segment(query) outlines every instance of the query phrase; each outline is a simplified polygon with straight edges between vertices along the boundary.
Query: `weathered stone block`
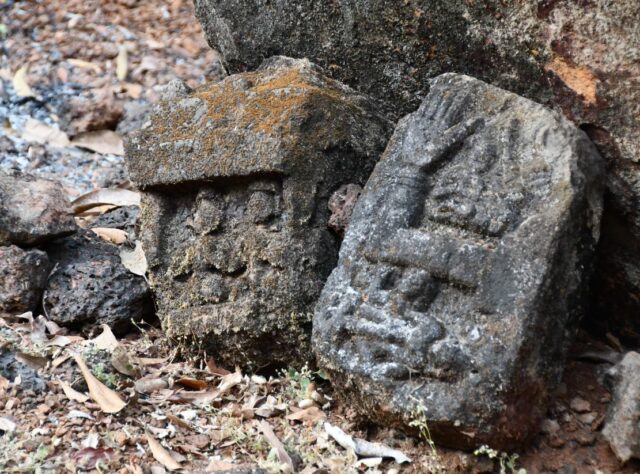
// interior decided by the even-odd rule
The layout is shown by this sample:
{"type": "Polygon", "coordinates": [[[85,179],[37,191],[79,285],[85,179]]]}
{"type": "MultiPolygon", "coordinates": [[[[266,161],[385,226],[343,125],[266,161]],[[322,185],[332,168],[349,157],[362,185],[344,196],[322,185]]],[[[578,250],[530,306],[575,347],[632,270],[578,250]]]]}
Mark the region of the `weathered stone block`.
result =
{"type": "Polygon", "coordinates": [[[445,72],[464,73],[532,99],[560,111],[588,133],[608,162],[608,178],[601,241],[591,303],[593,324],[598,332],[611,331],[634,346],[640,343],[640,32],[636,26],[640,13],[638,0],[540,1],[391,0],[194,0],[197,15],[211,45],[222,53],[227,68],[233,73],[255,68],[266,56],[277,54],[308,58],[330,71],[333,77],[381,101],[392,116],[399,117],[416,109],[428,91],[429,79],[445,72]]]}
{"type": "Polygon", "coordinates": [[[30,311],[35,311],[40,301],[50,268],[49,260],[46,253],[38,250],[24,250],[16,246],[0,247],[0,312],[15,313],[30,311]]]}
{"type": "Polygon", "coordinates": [[[75,232],[77,226],[71,213],[68,199],[61,185],[55,182],[17,173],[0,172],[0,245],[14,244],[24,246],[36,245],[75,232]]]}
{"type": "Polygon", "coordinates": [[[447,73],[433,80],[429,94],[418,111],[402,119],[357,203],[341,249],[338,266],[331,274],[319,300],[314,319],[314,349],[320,365],[328,370],[333,382],[359,412],[379,422],[406,426],[413,419],[416,406],[423,405],[432,436],[443,444],[465,447],[484,443],[510,449],[530,436],[544,412],[545,399],[560,375],[572,323],[582,314],[581,297],[599,230],[604,175],[600,157],[586,135],[564,119],[540,105],[466,76],[447,73]]]}
{"type": "Polygon", "coordinates": [[[341,84],[325,77],[318,68],[305,60],[274,58],[256,71],[233,76],[191,92],[177,82],[169,87],[164,100],[155,108],[150,123],[127,144],[130,177],[144,189],[142,212],[142,238],[149,265],[150,280],[156,295],[158,312],[170,337],[195,337],[209,353],[226,363],[259,366],[286,363],[300,364],[312,357],[309,342],[312,309],[326,278],[337,261],[339,238],[328,228],[330,195],[346,182],[363,184],[384,148],[392,127],[377,113],[369,100],[341,84]]]}

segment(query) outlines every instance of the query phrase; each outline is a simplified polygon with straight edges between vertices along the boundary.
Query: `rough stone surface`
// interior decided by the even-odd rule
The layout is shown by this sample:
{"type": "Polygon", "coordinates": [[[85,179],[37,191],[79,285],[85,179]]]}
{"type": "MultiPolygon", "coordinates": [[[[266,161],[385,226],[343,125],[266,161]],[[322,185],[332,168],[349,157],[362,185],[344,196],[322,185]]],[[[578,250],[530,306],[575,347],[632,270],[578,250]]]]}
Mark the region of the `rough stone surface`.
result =
{"type": "Polygon", "coordinates": [[[428,79],[444,72],[465,73],[557,109],[588,133],[608,162],[609,175],[605,200],[603,235],[599,247],[592,316],[596,328],[609,330],[635,345],[640,341],[640,30],[636,27],[640,12],[638,0],[436,1],[341,0],[329,1],[305,0],[195,0],[196,12],[211,45],[221,52],[228,68],[233,73],[256,67],[263,58],[276,54],[308,58],[326,68],[337,79],[380,100],[388,112],[395,118],[416,109],[428,90],[428,79]]]}
{"type": "Polygon", "coordinates": [[[331,212],[329,220],[329,226],[336,231],[339,235],[343,236],[346,229],[350,221],[353,210],[362,191],[362,187],[354,184],[348,184],[342,186],[330,197],[328,205],[331,212]]]}
{"type": "Polygon", "coordinates": [[[142,206],[142,238],[161,321],[170,337],[196,337],[209,354],[226,363],[259,367],[271,364],[301,364],[310,358],[310,329],[313,306],[338,256],[339,239],[328,227],[328,199],[344,183],[364,183],[384,147],[392,127],[376,113],[369,100],[341,84],[325,77],[318,68],[305,60],[273,58],[257,71],[233,76],[193,91],[177,82],[168,87],[149,124],[127,144],[130,178],[145,190],[142,206]]]}
{"type": "Polygon", "coordinates": [[[50,268],[49,260],[46,253],[38,250],[24,250],[16,246],[0,247],[0,313],[20,313],[28,311],[35,311],[42,295],[50,268]]]}
{"type": "Polygon", "coordinates": [[[103,323],[108,325],[117,333],[123,332],[130,327],[131,320],[140,320],[153,312],[149,287],[143,278],[132,273],[123,266],[119,254],[121,248],[103,240],[90,231],[81,231],[77,234],[54,242],[48,246],[47,250],[52,261],[56,266],[49,279],[43,299],[43,305],[49,318],[61,325],[81,328],[103,323]]]}
{"type": "Polygon", "coordinates": [[[29,390],[38,393],[42,392],[46,389],[46,385],[43,379],[38,375],[37,371],[15,358],[15,353],[0,347],[0,376],[1,376],[13,382],[19,376],[21,380],[20,384],[21,390],[29,390]]]}
{"type": "Polygon", "coordinates": [[[0,245],[14,244],[24,246],[36,245],[58,237],[73,233],[77,227],[69,209],[69,202],[61,186],[55,182],[16,173],[7,173],[0,171],[0,245]]]}
{"type": "Polygon", "coordinates": [[[628,352],[622,361],[609,371],[609,381],[612,386],[613,399],[609,407],[605,426],[602,432],[616,455],[621,461],[625,462],[632,458],[640,459],[640,352],[628,352]]]}
{"type": "Polygon", "coordinates": [[[599,230],[604,175],[602,161],[588,137],[559,115],[523,98],[463,75],[447,74],[433,80],[429,94],[418,111],[400,121],[381,161],[376,167],[357,204],[341,249],[338,266],[331,274],[319,300],[314,319],[314,349],[320,365],[327,369],[337,390],[350,399],[350,405],[377,422],[406,426],[415,417],[413,410],[422,403],[433,439],[443,444],[462,447],[484,444],[503,449],[514,448],[536,432],[545,411],[545,402],[560,374],[572,323],[581,315],[583,291],[599,230]]]}

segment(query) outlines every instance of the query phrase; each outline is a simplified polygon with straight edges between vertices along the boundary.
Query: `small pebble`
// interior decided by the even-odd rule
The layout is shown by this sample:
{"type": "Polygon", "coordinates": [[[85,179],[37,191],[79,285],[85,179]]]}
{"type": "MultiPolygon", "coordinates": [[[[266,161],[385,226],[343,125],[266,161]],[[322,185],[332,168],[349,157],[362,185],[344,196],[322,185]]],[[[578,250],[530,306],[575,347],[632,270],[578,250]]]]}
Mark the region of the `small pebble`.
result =
{"type": "Polygon", "coordinates": [[[570,405],[571,409],[576,412],[579,413],[583,413],[587,412],[591,410],[591,406],[589,402],[579,397],[576,397],[571,400],[570,405]]]}

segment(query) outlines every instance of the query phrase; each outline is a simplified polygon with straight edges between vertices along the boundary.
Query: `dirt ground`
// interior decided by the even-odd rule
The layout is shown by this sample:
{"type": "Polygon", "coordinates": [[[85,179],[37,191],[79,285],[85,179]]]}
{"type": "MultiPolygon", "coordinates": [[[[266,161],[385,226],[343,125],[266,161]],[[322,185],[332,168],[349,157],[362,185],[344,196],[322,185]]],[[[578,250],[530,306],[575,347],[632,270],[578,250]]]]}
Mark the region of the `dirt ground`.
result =
{"type": "MultiPolygon", "coordinates": [[[[356,417],[336,396],[321,372],[307,370],[265,374],[244,374],[232,367],[219,368],[206,354],[193,354],[174,341],[167,341],[158,327],[146,326],[120,340],[97,326],[93,335],[69,333],[42,316],[26,314],[0,317],[0,354],[14,353],[22,366],[11,379],[0,377],[0,472],[87,472],[158,473],[174,470],[185,472],[221,472],[232,467],[260,466],[268,472],[338,473],[361,472],[464,472],[593,473],[640,473],[640,462],[621,466],[600,434],[610,395],[603,382],[606,369],[626,350],[611,336],[597,340],[581,331],[568,362],[564,381],[553,400],[539,435],[521,453],[466,453],[448,450],[396,431],[378,428],[356,417]],[[351,437],[376,442],[403,452],[412,462],[400,464],[389,458],[359,456],[341,446],[331,434],[333,425],[351,437]]],[[[120,186],[126,178],[118,140],[139,125],[161,86],[178,77],[194,87],[224,74],[216,53],[207,46],[189,0],[107,1],[68,0],[24,1],[0,0],[0,168],[21,170],[62,181],[71,198],[97,187],[120,186]],[[64,133],[69,140],[98,130],[101,139],[90,147],[57,145],[50,135],[37,135],[33,120],[64,133]]]]}

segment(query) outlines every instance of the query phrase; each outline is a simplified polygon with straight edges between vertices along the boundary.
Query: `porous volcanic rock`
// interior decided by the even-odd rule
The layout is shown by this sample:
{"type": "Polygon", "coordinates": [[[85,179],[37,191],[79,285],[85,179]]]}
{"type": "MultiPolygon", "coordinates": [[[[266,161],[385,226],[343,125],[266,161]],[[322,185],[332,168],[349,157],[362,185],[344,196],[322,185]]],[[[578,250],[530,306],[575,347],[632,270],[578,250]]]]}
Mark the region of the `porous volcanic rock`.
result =
{"type": "Polygon", "coordinates": [[[640,343],[640,32],[636,26],[640,13],[640,3],[636,0],[555,0],[521,1],[338,0],[332,1],[302,0],[195,0],[196,12],[211,45],[221,52],[227,68],[233,73],[255,68],[263,58],[276,54],[308,58],[328,70],[333,77],[381,101],[388,113],[397,118],[416,109],[428,91],[430,78],[445,72],[465,73],[558,110],[587,132],[607,161],[608,177],[603,224],[592,303],[592,325],[597,329],[611,331],[632,344],[640,343]]]}
{"type": "Polygon", "coordinates": [[[43,298],[43,305],[49,319],[63,326],[71,326],[79,328],[95,326],[95,324],[108,324],[115,333],[122,333],[131,327],[131,320],[138,321],[153,313],[150,288],[144,278],[134,274],[125,268],[121,261],[120,254],[121,247],[107,242],[90,231],[81,230],[75,235],[53,242],[47,246],[47,251],[55,267],[49,279],[43,298]]]}
{"type": "Polygon", "coordinates": [[[68,199],[61,185],[55,182],[17,173],[9,173],[0,171],[0,245],[16,244],[22,246],[36,245],[75,232],[77,226],[71,213],[68,199]]]}
{"type": "Polygon", "coordinates": [[[46,253],[38,250],[23,250],[15,245],[0,247],[0,313],[20,313],[28,311],[35,311],[42,295],[50,268],[49,260],[46,253]]]}
{"type": "Polygon", "coordinates": [[[640,459],[640,352],[628,352],[622,360],[608,372],[609,382],[612,387],[613,399],[609,407],[605,426],[602,433],[616,455],[622,462],[626,462],[632,458],[640,459]]]}
{"type": "Polygon", "coordinates": [[[319,365],[327,370],[335,387],[362,414],[386,425],[408,426],[421,406],[434,440],[457,448],[487,444],[500,449],[513,449],[534,434],[545,412],[545,401],[559,379],[573,324],[583,312],[582,299],[599,231],[604,177],[603,162],[587,136],[558,114],[523,98],[464,75],[446,74],[432,80],[430,92],[418,111],[402,119],[357,203],[340,252],[340,259],[322,291],[313,322],[313,344],[319,365]]]}
{"type": "Polygon", "coordinates": [[[268,61],[257,71],[236,75],[192,91],[178,82],[167,88],[162,102],[155,109],[149,125],[127,142],[128,167],[131,179],[144,190],[142,205],[142,238],[160,318],[169,337],[195,337],[206,351],[225,363],[257,367],[276,364],[301,364],[311,358],[310,330],[313,307],[325,281],[337,260],[340,239],[329,228],[328,197],[345,183],[363,184],[383,150],[392,128],[377,112],[368,99],[326,76],[309,61],[279,57],[268,61]]]}

